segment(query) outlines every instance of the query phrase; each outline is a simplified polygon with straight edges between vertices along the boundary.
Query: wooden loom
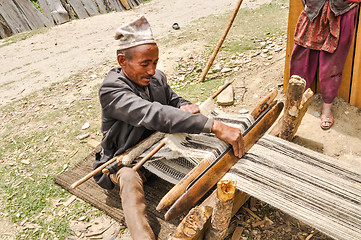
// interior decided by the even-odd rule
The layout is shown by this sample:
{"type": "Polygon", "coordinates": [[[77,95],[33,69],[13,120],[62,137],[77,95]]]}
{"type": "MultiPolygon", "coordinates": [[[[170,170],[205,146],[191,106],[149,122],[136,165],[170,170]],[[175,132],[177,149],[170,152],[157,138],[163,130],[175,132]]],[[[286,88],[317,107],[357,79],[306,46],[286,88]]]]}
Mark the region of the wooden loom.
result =
{"type": "MultiPolygon", "coordinates": [[[[237,179],[237,189],[235,193],[232,215],[236,212],[248,198],[250,194],[303,221],[313,227],[337,239],[359,239],[360,233],[357,226],[361,224],[359,217],[361,197],[361,172],[334,159],[291,143],[287,141],[267,135],[263,138],[245,155],[244,159],[238,162],[230,171],[232,175],[227,174],[225,179],[237,179]],[[307,188],[306,183],[316,182],[316,189],[307,188]],[[260,179],[258,186],[251,180],[256,177],[260,179]],[[295,169],[293,162],[297,157],[297,164],[295,169]],[[258,173],[262,172],[268,171],[267,175],[258,173]],[[315,218],[324,220],[315,222],[315,218]],[[315,196],[315,192],[320,193],[315,196]]],[[[172,231],[169,224],[160,219],[156,222],[151,221],[151,225],[161,225],[157,233],[159,240],[168,239],[172,231]]],[[[199,231],[185,239],[202,239],[205,231],[210,223],[200,227],[199,231]]],[[[204,207],[209,206],[213,208],[216,203],[216,194],[214,193],[199,206],[204,207]]],[[[65,174],[55,180],[62,185],[65,177],[70,178],[74,174],[65,174]]],[[[81,187],[75,190],[70,188],[70,184],[64,187],[75,193],[85,190],[81,187]]],[[[146,195],[157,196],[165,193],[157,193],[153,188],[151,193],[146,191],[146,195]]],[[[115,211],[106,212],[117,220],[119,216],[112,215],[115,211]]],[[[150,211],[154,211],[155,206],[153,202],[150,211]]],[[[86,197],[82,199],[89,201],[86,197]]],[[[209,216],[207,222],[211,221],[209,216]]],[[[178,239],[175,235],[173,239],[178,239]]],[[[94,200],[91,197],[90,202],[94,200]]]]}

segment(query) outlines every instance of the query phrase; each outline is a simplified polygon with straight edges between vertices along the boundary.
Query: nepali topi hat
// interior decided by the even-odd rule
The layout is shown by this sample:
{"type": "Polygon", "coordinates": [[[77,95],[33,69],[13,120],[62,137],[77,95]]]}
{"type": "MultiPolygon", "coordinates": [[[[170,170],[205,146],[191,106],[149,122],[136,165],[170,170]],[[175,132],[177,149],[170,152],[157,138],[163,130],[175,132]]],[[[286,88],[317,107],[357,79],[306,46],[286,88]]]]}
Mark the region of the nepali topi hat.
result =
{"type": "Polygon", "coordinates": [[[116,30],[115,37],[116,40],[119,40],[119,46],[120,46],[119,50],[123,50],[126,49],[140,45],[146,44],[150,44],[156,43],[153,37],[152,31],[151,30],[150,25],[146,18],[142,15],[137,19],[127,24],[123,25],[116,30]]]}

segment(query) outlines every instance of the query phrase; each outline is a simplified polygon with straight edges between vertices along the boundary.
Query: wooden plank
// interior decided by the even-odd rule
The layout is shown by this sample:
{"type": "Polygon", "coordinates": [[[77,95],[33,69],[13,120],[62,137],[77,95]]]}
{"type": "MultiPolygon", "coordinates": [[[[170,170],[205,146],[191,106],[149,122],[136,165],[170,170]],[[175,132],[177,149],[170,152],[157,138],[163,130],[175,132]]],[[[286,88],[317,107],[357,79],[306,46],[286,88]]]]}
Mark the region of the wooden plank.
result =
{"type": "Polygon", "coordinates": [[[74,10],[77,15],[79,19],[83,19],[89,17],[89,15],[85,9],[81,1],[77,0],[68,0],[69,3],[74,10]]]}
{"type": "Polygon", "coordinates": [[[44,16],[50,21],[54,24],[54,21],[52,17],[51,13],[49,9],[49,7],[46,1],[47,0],[38,0],[39,2],[40,7],[42,10],[44,16]]]}
{"type": "Polygon", "coordinates": [[[0,13],[0,38],[4,38],[8,37],[12,35],[12,32],[10,28],[7,24],[5,20],[4,19],[0,13]]]}
{"type": "Polygon", "coordinates": [[[31,30],[30,26],[28,24],[24,18],[21,14],[19,10],[13,2],[9,0],[0,0],[0,13],[13,33],[19,33],[25,31],[31,30]]]}
{"type": "Polygon", "coordinates": [[[81,0],[81,2],[82,2],[85,9],[89,15],[90,16],[100,15],[99,14],[97,7],[97,6],[93,0],[81,0]]]}
{"type": "Polygon", "coordinates": [[[361,108],[361,24],[360,20],[361,22],[360,14],[361,16],[361,11],[359,8],[358,20],[358,24],[356,28],[356,38],[355,43],[356,41],[355,48],[354,63],[352,77],[351,93],[350,98],[350,103],[355,106],[359,108],[361,108]]]}
{"type": "Polygon", "coordinates": [[[68,21],[69,21],[69,15],[65,8],[63,6],[60,0],[44,0],[44,7],[41,8],[43,9],[48,8],[50,12],[52,17],[57,25],[64,23],[68,21]]]}
{"type": "Polygon", "coordinates": [[[100,13],[103,14],[107,13],[105,3],[104,5],[104,0],[95,0],[98,7],[100,13]]]}
{"type": "Polygon", "coordinates": [[[294,45],[294,37],[295,27],[298,20],[298,18],[303,9],[302,1],[298,0],[290,0],[289,5],[288,27],[287,34],[287,38],[286,53],[285,60],[284,77],[284,81],[283,92],[285,92],[287,88],[290,76],[289,77],[290,60],[292,52],[294,45]]]}
{"type": "Polygon", "coordinates": [[[112,11],[122,11],[126,9],[122,6],[122,5],[119,0],[108,0],[108,2],[109,6],[112,11]]]}
{"type": "Polygon", "coordinates": [[[125,9],[128,10],[131,8],[130,5],[127,0],[120,0],[120,1],[125,9]]]}
{"type": "Polygon", "coordinates": [[[25,17],[25,19],[30,27],[31,29],[35,29],[43,27],[53,26],[55,24],[54,23],[41,14],[30,1],[17,0],[13,0],[25,17]]]}

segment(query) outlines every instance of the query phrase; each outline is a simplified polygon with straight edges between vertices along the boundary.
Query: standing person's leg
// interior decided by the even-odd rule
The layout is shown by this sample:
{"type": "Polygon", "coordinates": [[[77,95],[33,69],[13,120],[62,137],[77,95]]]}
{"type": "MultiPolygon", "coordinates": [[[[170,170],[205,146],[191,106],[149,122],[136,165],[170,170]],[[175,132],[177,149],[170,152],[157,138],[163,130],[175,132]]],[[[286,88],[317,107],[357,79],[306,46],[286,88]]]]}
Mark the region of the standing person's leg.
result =
{"type": "Polygon", "coordinates": [[[155,240],[154,234],[149,224],[147,217],[146,210],[146,206],[143,188],[143,182],[141,178],[138,173],[131,168],[123,167],[115,175],[111,175],[112,181],[120,187],[120,195],[126,223],[131,235],[133,240],[155,240]]]}
{"type": "Polygon", "coordinates": [[[311,87],[311,86],[313,82],[316,78],[316,74],[317,72],[319,55],[320,51],[313,50],[305,48],[296,44],[295,43],[293,50],[290,61],[290,73],[289,78],[293,75],[297,75],[301,77],[306,80],[306,85],[305,90],[311,87]]]}
{"type": "Polygon", "coordinates": [[[356,21],[357,8],[353,8],[348,12],[342,15],[340,29],[340,33],[339,42],[337,48],[334,53],[330,53],[321,51],[320,55],[319,78],[323,101],[324,101],[321,117],[321,128],[325,130],[329,129],[333,125],[334,121],[333,115],[331,110],[332,106],[332,102],[337,95],[338,90],[342,80],[342,74],[343,70],[353,38],[356,21]]]}

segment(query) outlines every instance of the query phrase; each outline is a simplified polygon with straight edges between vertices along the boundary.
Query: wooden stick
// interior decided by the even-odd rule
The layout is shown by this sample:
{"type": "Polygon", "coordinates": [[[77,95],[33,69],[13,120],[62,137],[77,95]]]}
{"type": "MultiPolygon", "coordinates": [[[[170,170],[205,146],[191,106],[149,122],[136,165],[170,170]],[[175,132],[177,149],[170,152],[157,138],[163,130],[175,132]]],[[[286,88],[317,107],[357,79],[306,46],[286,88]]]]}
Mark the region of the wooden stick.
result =
{"type": "Polygon", "coordinates": [[[214,99],[222,92],[230,85],[235,81],[233,80],[231,81],[230,81],[224,84],[217,92],[212,95],[213,100],[214,99]]]}
{"type": "Polygon", "coordinates": [[[136,171],[150,158],[158,151],[164,146],[166,141],[163,139],[156,147],[145,156],[134,166],[133,167],[134,171],[136,171]]]}
{"type": "Polygon", "coordinates": [[[213,211],[210,228],[206,229],[205,240],[220,240],[225,238],[227,233],[228,227],[232,216],[232,212],[236,187],[236,181],[232,180],[220,180],[217,184],[217,192],[216,205],[213,211]]]}
{"type": "MultiPolygon", "coordinates": [[[[161,200],[158,205],[156,209],[159,211],[164,208],[169,206],[175,202],[185,191],[188,185],[208,167],[210,163],[208,159],[204,159],[197,164],[197,167],[194,168],[169,191],[161,200]]],[[[260,113],[264,111],[274,100],[277,95],[277,90],[274,90],[264,98],[262,100],[254,109],[251,114],[255,119],[259,117],[260,113]]]]}
{"type": "MultiPolygon", "coordinates": [[[[118,156],[114,157],[100,166],[98,167],[88,174],[72,184],[70,187],[73,189],[77,187],[83,183],[88,180],[92,177],[104,170],[109,165],[117,161],[119,166],[122,162],[122,159],[134,149],[145,143],[145,142],[153,136],[156,136],[156,133],[155,133],[150,136],[150,137],[143,140],[136,145],[132,148],[129,149],[124,153],[118,156]]],[[[158,141],[159,137],[155,137],[154,139],[158,141]]]]}
{"type": "Polygon", "coordinates": [[[106,162],[88,174],[72,184],[70,187],[72,189],[76,188],[77,187],[89,179],[94,176],[98,173],[100,172],[106,167],[116,161],[119,162],[121,162],[121,159],[125,156],[125,152],[124,154],[117,156],[106,162]]]}
{"type": "Polygon", "coordinates": [[[207,64],[202,73],[199,81],[202,82],[204,81],[205,77],[209,70],[216,56],[226,37],[231,27],[236,16],[241,5],[243,0],[239,0],[228,23],[228,24],[222,36],[214,50],[207,64]]]}

